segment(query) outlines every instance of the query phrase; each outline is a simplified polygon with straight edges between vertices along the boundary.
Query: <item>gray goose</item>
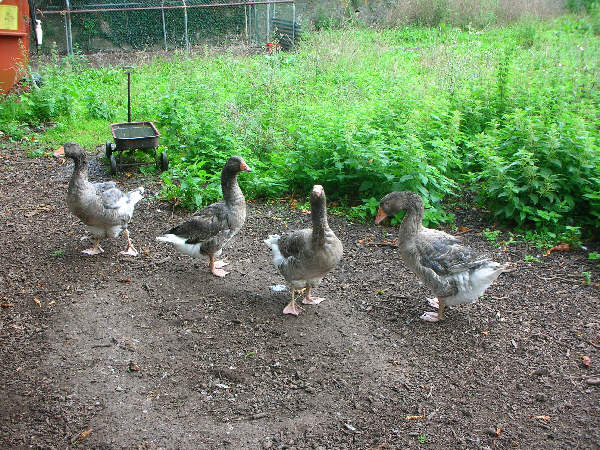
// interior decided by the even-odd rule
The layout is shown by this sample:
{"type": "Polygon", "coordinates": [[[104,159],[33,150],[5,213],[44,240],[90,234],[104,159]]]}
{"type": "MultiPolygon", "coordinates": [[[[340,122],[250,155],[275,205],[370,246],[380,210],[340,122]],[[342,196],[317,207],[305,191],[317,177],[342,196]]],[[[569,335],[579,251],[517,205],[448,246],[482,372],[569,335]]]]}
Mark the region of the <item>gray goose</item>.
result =
{"type": "Polygon", "coordinates": [[[283,314],[299,315],[303,308],[295,303],[294,296],[296,290],[305,289],[303,304],[318,304],[326,299],[311,296],[310,291],[321,283],[322,278],[336,266],[342,258],[343,250],[342,244],[328,225],[325,193],[322,186],[315,185],[310,196],[312,228],[293,231],[282,236],[276,235],[270,235],[264,242],[271,248],[273,255],[273,263],[291,288],[291,302],[283,309],[283,314]]]}
{"type": "Polygon", "coordinates": [[[404,191],[391,193],[382,198],[375,221],[378,225],[384,218],[405,210],[405,215],[398,232],[398,247],[403,260],[419,279],[431,289],[438,298],[428,299],[430,306],[438,309],[438,313],[426,312],[420,318],[425,321],[434,322],[443,320],[445,306],[475,302],[501,273],[508,269],[508,264],[502,265],[481,255],[469,247],[462,245],[458,239],[442,231],[429,229],[421,225],[424,214],[424,204],[420,196],[412,192],[404,191]]]}
{"type": "Polygon", "coordinates": [[[238,172],[251,170],[242,158],[238,156],[233,156],[225,164],[221,173],[221,184],[224,199],[212,204],[195,213],[191,218],[167,231],[156,239],[160,241],[172,243],[178,251],[193,257],[199,257],[206,254],[209,258],[209,267],[212,274],[218,277],[224,277],[229,273],[221,268],[229,263],[214,260],[222,253],[223,247],[237,234],[244,224],[246,217],[246,204],[244,196],[237,182],[238,172]]]}
{"type": "Polygon", "coordinates": [[[90,255],[94,255],[104,252],[99,243],[101,238],[109,237],[116,238],[123,231],[127,239],[128,249],[119,253],[124,255],[137,256],[138,252],[133,247],[127,227],[133,215],[135,206],[142,197],[144,190],[143,186],[125,194],[118,189],[114,181],[98,183],[89,183],[88,178],[88,161],[87,152],[78,144],[68,141],[64,146],[64,155],[74,161],[74,170],[68,186],[67,197],[67,203],[70,211],[86,225],[94,237],[94,246],[81,252],[90,255]]]}

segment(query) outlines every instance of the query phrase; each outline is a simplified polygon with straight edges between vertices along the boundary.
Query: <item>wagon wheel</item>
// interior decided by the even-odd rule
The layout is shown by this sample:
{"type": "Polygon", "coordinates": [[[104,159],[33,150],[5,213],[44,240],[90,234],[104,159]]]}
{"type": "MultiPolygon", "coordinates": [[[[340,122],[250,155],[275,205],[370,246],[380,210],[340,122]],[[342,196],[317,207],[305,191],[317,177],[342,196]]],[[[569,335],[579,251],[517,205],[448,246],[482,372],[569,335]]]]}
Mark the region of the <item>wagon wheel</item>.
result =
{"type": "Polygon", "coordinates": [[[105,153],[107,158],[110,159],[110,157],[113,151],[112,144],[111,142],[106,142],[105,149],[105,153]]]}
{"type": "Polygon", "coordinates": [[[169,165],[168,158],[166,152],[163,151],[160,156],[160,167],[162,171],[164,171],[168,170],[169,165]]]}
{"type": "Polygon", "coordinates": [[[111,173],[115,174],[117,171],[117,163],[114,155],[112,154],[110,154],[109,161],[110,159],[110,163],[111,173]]]}

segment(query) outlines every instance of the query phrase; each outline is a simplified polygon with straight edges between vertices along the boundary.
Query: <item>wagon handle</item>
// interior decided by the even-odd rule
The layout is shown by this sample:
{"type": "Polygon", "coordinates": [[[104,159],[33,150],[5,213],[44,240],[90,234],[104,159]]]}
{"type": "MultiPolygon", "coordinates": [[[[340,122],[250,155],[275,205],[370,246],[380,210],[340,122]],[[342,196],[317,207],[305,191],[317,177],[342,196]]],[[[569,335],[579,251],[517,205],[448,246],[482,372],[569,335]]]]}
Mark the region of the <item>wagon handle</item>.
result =
{"type": "Polygon", "coordinates": [[[131,122],[131,73],[133,69],[133,67],[129,66],[124,67],[124,68],[127,74],[128,84],[128,122],[131,122]]]}

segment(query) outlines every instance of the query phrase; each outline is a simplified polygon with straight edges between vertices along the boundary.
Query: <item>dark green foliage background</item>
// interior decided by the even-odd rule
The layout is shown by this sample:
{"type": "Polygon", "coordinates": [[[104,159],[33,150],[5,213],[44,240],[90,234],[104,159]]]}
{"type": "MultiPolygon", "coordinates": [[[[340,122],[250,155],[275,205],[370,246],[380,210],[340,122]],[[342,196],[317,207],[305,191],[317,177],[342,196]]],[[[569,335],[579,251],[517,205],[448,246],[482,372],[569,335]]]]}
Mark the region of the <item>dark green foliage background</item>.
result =
{"type": "MultiPolygon", "coordinates": [[[[153,120],[162,132],[161,143],[168,152],[172,168],[161,175],[164,185],[162,195],[192,210],[219,198],[219,171],[231,154],[241,154],[254,170],[243,177],[243,189],[249,198],[272,198],[294,193],[304,197],[315,183],[324,184],[329,200],[339,202],[339,208],[357,220],[371,220],[380,198],[391,190],[412,190],[422,195],[427,206],[426,225],[451,220],[442,203],[444,199],[474,199],[494,220],[555,239],[600,227],[600,37],[595,31],[596,16],[565,16],[549,22],[527,21],[477,32],[444,26],[433,28],[410,27],[381,30],[355,28],[323,31],[306,35],[298,52],[236,57],[230,55],[160,59],[136,68],[133,75],[134,120],[153,120]]],[[[28,125],[51,121],[57,124],[39,138],[40,145],[56,146],[72,139],[92,148],[110,139],[108,122],[124,116],[125,76],[118,67],[88,68],[84,57],[61,58],[42,68],[45,84],[0,103],[0,128],[13,139],[22,139],[28,125]]]]}

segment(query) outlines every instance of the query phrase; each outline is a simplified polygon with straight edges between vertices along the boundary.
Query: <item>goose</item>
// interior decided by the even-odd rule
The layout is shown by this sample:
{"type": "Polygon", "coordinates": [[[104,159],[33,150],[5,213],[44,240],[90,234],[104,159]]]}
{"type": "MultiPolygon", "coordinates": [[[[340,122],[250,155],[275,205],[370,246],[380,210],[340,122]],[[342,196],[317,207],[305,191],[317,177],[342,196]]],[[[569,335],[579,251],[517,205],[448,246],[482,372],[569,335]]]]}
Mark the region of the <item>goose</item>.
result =
{"type": "Polygon", "coordinates": [[[437,308],[438,312],[426,312],[419,318],[428,322],[437,322],[443,320],[445,306],[475,302],[496,279],[500,274],[508,269],[508,264],[502,265],[489,259],[463,244],[456,238],[442,231],[430,229],[422,226],[424,211],[424,203],[420,196],[412,192],[391,192],[381,199],[375,223],[379,224],[384,218],[405,210],[406,212],[398,231],[398,246],[402,259],[421,281],[431,289],[438,298],[428,299],[430,306],[437,308]]]}
{"type": "Polygon", "coordinates": [[[119,253],[123,255],[137,256],[138,254],[131,241],[129,232],[127,227],[133,215],[135,206],[142,198],[144,187],[139,187],[132,191],[125,193],[118,189],[114,181],[97,183],[89,183],[88,178],[88,154],[79,144],[68,142],[63,145],[64,151],[64,156],[74,161],[74,169],[67,189],[67,203],[70,211],[86,225],[94,237],[94,246],[81,252],[88,255],[96,255],[104,252],[99,243],[101,238],[109,237],[116,238],[123,231],[128,243],[128,249],[119,253]]]}
{"type": "Polygon", "coordinates": [[[264,241],[272,251],[274,264],[291,288],[291,300],[282,313],[298,316],[304,309],[295,303],[294,295],[296,290],[305,289],[303,303],[317,305],[326,299],[310,296],[311,289],[317,287],[325,275],[333,269],[340,262],[343,252],[343,245],[328,225],[325,193],[323,187],[315,184],[310,195],[312,228],[293,231],[282,236],[278,235],[271,235],[264,241]]]}
{"type": "Polygon", "coordinates": [[[195,213],[191,218],[167,231],[163,235],[155,238],[159,241],[172,243],[179,252],[198,258],[202,255],[207,255],[209,259],[209,267],[212,274],[218,277],[224,277],[229,273],[221,268],[229,263],[214,260],[221,255],[223,247],[240,231],[245,222],[246,216],[246,204],[244,196],[237,182],[238,172],[251,170],[243,158],[234,155],[225,164],[221,173],[221,183],[223,195],[223,200],[212,204],[195,213]]]}

